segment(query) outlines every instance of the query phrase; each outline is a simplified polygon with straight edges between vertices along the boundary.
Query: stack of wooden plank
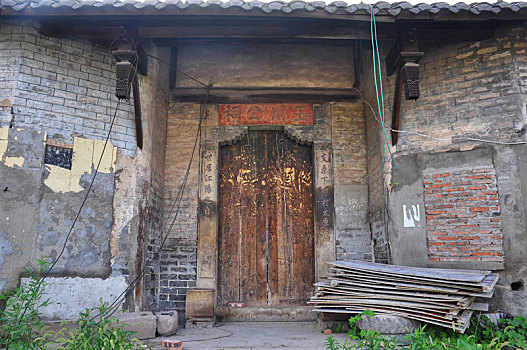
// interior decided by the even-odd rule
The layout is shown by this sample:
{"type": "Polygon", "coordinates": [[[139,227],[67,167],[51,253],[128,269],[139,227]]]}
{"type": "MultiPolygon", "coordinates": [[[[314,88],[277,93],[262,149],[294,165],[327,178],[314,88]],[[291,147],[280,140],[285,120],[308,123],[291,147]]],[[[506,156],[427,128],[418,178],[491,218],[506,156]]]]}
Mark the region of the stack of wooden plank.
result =
{"type": "Polygon", "coordinates": [[[315,284],[317,290],[309,303],[314,305],[317,312],[330,313],[359,313],[365,310],[371,310],[378,314],[393,314],[450,328],[462,333],[467,329],[474,310],[487,311],[488,304],[474,302],[477,297],[491,298],[499,276],[491,271],[425,268],[390,265],[354,260],[332,262],[328,280],[315,284]]]}

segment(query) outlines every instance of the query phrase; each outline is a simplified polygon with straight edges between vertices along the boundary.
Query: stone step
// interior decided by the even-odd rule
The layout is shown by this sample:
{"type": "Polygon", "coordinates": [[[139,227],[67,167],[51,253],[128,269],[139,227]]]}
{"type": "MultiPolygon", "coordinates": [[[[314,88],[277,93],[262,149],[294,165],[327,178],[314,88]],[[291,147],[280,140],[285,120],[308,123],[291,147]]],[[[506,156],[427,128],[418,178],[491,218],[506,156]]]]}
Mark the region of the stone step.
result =
{"type": "Polygon", "coordinates": [[[286,321],[315,321],[317,317],[316,313],[312,311],[313,308],[309,306],[295,306],[273,307],[257,307],[249,306],[232,308],[226,307],[216,307],[216,316],[223,321],[241,322],[242,321],[286,321]]]}

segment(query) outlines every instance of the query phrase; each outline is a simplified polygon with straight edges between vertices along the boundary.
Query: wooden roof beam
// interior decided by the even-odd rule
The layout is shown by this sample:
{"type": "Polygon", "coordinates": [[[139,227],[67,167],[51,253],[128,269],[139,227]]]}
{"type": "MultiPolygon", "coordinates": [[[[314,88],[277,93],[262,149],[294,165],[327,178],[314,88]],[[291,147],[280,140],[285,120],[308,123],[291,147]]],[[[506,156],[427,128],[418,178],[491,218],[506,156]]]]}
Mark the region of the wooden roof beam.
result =
{"type": "MultiPolygon", "coordinates": [[[[336,88],[310,87],[215,87],[210,90],[208,99],[209,103],[284,103],[290,102],[301,103],[319,103],[334,102],[355,101],[360,99],[360,95],[356,89],[350,88],[334,89],[336,88]]],[[[171,90],[171,96],[174,100],[184,102],[201,102],[206,88],[183,87],[179,87],[171,90]]]]}

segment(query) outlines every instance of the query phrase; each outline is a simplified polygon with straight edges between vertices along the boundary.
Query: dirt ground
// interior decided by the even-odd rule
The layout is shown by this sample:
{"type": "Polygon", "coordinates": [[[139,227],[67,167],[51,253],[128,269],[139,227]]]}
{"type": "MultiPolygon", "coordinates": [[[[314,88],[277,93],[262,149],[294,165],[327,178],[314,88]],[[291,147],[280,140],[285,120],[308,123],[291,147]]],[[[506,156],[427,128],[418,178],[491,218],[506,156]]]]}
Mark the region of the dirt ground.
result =
{"type": "MultiPolygon", "coordinates": [[[[183,350],[205,350],[234,349],[257,350],[280,349],[312,349],[316,350],[323,349],[327,336],[321,333],[321,328],[315,328],[313,322],[231,322],[212,328],[199,329],[195,328],[187,328],[179,329],[176,335],[168,337],[159,337],[144,342],[151,349],[162,349],[161,340],[167,339],[182,340],[183,350]]],[[[346,337],[346,333],[334,334],[342,344],[346,337]]]]}

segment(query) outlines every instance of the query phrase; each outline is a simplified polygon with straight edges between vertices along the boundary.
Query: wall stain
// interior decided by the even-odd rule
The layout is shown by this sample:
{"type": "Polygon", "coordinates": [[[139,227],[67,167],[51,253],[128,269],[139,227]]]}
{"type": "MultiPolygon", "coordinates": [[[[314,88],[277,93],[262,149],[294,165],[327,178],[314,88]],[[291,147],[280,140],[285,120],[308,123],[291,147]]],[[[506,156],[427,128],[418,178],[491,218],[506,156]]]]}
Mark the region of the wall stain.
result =
{"type": "Polygon", "coordinates": [[[14,252],[13,247],[10,241],[7,236],[6,232],[0,232],[0,268],[3,268],[2,267],[5,262],[6,257],[12,255],[14,252]]]}

